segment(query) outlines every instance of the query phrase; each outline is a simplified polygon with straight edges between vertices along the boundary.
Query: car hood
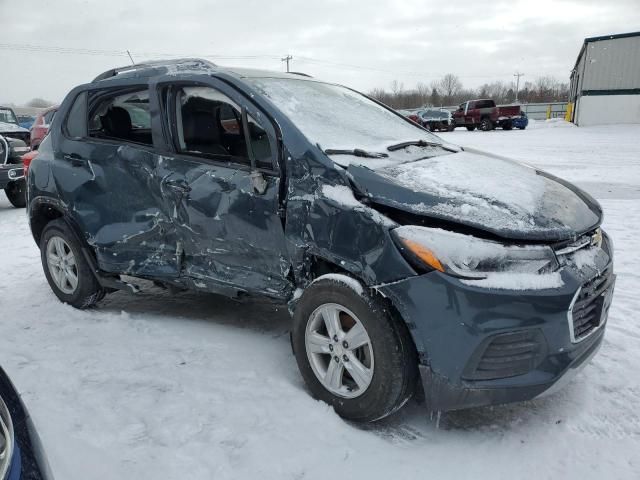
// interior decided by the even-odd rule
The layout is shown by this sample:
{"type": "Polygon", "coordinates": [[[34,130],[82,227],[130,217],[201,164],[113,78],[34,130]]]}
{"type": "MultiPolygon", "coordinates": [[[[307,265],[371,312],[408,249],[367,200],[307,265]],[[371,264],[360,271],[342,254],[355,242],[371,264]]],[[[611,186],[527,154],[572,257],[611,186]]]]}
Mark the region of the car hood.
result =
{"type": "Polygon", "coordinates": [[[575,186],[552,175],[509,159],[466,148],[460,152],[372,170],[362,165],[350,164],[347,172],[355,187],[373,203],[446,222],[451,222],[474,228],[507,239],[533,241],[560,241],[572,239],[600,224],[602,217],[601,207],[592,197],[575,186]]]}
{"type": "Polygon", "coordinates": [[[5,132],[16,132],[29,133],[29,130],[26,129],[16,124],[4,122],[0,122],[0,133],[5,132]]]}

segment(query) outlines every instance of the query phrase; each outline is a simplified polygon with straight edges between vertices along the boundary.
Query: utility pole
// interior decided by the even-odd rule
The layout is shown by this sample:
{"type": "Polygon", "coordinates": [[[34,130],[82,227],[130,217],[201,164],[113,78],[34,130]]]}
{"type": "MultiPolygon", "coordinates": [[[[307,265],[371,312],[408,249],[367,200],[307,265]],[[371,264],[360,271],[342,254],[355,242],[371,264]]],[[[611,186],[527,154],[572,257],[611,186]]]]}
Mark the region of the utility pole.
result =
{"type": "Polygon", "coordinates": [[[522,73],[516,72],[513,76],[517,78],[515,94],[515,103],[518,103],[519,82],[521,76],[523,76],[526,74],[522,73]]]}
{"type": "Polygon", "coordinates": [[[281,59],[282,62],[286,61],[286,72],[290,72],[290,60],[294,59],[293,58],[289,53],[288,55],[281,59]]]}

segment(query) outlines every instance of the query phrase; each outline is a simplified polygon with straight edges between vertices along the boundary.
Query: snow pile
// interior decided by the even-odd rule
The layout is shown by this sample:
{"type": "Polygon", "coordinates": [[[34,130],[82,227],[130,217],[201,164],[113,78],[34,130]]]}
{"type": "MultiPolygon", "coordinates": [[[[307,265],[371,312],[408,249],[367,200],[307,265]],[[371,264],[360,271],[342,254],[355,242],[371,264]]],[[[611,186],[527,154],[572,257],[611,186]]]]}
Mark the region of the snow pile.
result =
{"type": "Polygon", "coordinates": [[[543,120],[536,120],[530,118],[528,124],[528,128],[536,129],[545,128],[569,128],[576,127],[576,125],[561,118],[554,118],[543,120]]]}

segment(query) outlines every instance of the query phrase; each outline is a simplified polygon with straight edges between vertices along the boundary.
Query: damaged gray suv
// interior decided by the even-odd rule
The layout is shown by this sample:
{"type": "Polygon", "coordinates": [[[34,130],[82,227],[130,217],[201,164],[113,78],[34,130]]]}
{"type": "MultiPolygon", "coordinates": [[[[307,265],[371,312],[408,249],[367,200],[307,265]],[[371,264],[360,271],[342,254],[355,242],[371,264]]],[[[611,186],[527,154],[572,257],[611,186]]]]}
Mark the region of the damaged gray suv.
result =
{"type": "Polygon", "coordinates": [[[58,299],[79,308],[91,307],[109,293],[123,288],[136,293],[135,278],[151,280],[168,288],[205,291],[236,297],[259,294],[288,305],[293,317],[291,339],[299,368],[312,395],[332,405],[343,418],[370,422],[388,416],[417,393],[433,412],[531,399],[554,389],[591,358],[601,345],[615,280],[611,241],[600,228],[603,212],[595,200],[575,186],[542,171],[497,156],[451,145],[381,104],[353,90],[297,74],[222,68],[201,60],[186,59],[116,68],[69,92],[27,174],[30,229],[40,249],[45,276],[58,299]]]}

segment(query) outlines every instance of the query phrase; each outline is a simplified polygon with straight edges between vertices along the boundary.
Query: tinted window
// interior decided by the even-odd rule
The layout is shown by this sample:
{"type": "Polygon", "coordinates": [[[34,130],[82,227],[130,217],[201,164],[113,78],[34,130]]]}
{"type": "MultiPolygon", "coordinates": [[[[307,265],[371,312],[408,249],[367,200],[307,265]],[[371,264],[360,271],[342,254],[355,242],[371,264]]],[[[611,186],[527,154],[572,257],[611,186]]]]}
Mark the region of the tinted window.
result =
{"type": "Polygon", "coordinates": [[[68,137],[75,138],[81,138],[86,136],[87,130],[86,112],[87,100],[87,96],[86,92],[81,92],[76,98],[67,116],[65,127],[65,133],[68,137]]]}
{"type": "Polygon", "coordinates": [[[115,92],[111,95],[105,95],[104,91],[94,92],[88,128],[90,137],[109,139],[148,145],[153,145],[152,139],[148,92],[146,88],[127,93],[115,92]]]}
{"type": "MultiPolygon", "coordinates": [[[[188,154],[223,159],[236,163],[250,165],[250,161],[242,121],[241,108],[230,98],[210,87],[184,87],[176,95],[176,123],[178,132],[178,151],[188,154]]],[[[257,167],[272,168],[272,154],[268,137],[265,131],[255,119],[248,115],[248,126],[251,147],[255,156],[257,167]]]]}
{"type": "Polygon", "coordinates": [[[481,100],[483,101],[479,101],[475,102],[475,107],[473,108],[491,108],[495,106],[495,102],[492,100],[481,100]]]}

